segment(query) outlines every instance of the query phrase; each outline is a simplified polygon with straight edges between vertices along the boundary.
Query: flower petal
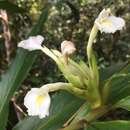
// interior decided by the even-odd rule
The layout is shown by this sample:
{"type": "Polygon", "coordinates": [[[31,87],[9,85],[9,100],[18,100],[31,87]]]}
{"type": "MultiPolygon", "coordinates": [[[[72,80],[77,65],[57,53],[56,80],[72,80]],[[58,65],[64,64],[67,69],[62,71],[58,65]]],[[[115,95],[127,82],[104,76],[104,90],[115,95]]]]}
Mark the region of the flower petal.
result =
{"type": "Polygon", "coordinates": [[[103,9],[96,20],[95,19],[95,23],[97,27],[101,32],[110,33],[114,33],[118,30],[122,30],[125,25],[125,22],[122,18],[113,16],[110,11],[110,9],[104,10],[106,9],[103,9]]]}
{"type": "Polygon", "coordinates": [[[116,30],[122,30],[122,29],[125,25],[125,21],[121,18],[120,17],[110,16],[109,18],[113,24],[115,26],[116,30]]]}
{"type": "Polygon", "coordinates": [[[24,104],[28,109],[28,114],[32,116],[37,115],[38,115],[38,111],[39,112],[36,105],[33,104],[35,104],[35,100],[37,95],[38,88],[34,88],[30,90],[26,95],[24,99],[24,104]]]}
{"type": "Polygon", "coordinates": [[[18,45],[18,47],[20,47],[26,49],[30,51],[37,50],[41,48],[41,45],[44,39],[41,35],[36,35],[38,36],[32,36],[30,37],[26,40],[21,41],[18,45]]]}
{"type": "Polygon", "coordinates": [[[48,93],[49,92],[45,90],[40,88],[32,88],[26,95],[24,99],[24,105],[26,106],[28,110],[27,110],[29,115],[32,116],[36,116],[36,115],[40,117],[41,118],[43,118],[49,115],[49,110],[51,101],[50,97],[48,93]]]}
{"type": "Polygon", "coordinates": [[[44,96],[44,99],[41,104],[39,108],[39,117],[42,118],[43,118],[49,115],[49,109],[51,101],[49,94],[46,94],[45,98],[44,96]]]}

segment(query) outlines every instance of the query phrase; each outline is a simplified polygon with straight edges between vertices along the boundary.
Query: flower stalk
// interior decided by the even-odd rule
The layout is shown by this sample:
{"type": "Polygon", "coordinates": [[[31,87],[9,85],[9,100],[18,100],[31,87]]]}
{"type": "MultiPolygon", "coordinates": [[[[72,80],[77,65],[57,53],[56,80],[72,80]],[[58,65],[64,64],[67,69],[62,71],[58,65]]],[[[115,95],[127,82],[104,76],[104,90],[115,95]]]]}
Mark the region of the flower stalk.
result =
{"type": "Polygon", "coordinates": [[[101,104],[101,99],[99,89],[99,74],[96,60],[95,56],[93,52],[92,46],[94,42],[94,41],[96,38],[98,31],[98,29],[96,25],[94,24],[93,28],[92,29],[89,37],[88,44],[86,49],[88,58],[88,62],[90,71],[91,78],[89,82],[90,82],[89,87],[89,92],[91,92],[94,94],[90,95],[91,100],[92,108],[96,108],[100,106],[101,104]]]}
{"type": "Polygon", "coordinates": [[[47,84],[42,86],[41,88],[49,92],[52,92],[60,90],[68,90],[70,85],[72,84],[69,83],[57,82],[58,83],[53,83],[47,84]]]}
{"type": "Polygon", "coordinates": [[[95,24],[94,25],[91,31],[88,42],[86,50],[87,51],[88,61],[90,63],[92,55],[92,46],[95,39],[97,35],[98,31],[98,29],[95,24]]]}
{"type": "Polygon", "coordinates": [[[81,119],[77,120],[74,122],[73,122],[68,126],[60,130],[77,130],[85,128],[84,127],[84,125],[88,125],[91,124],[92,121],[96,120],[108,112],[111,108],[111,107],[106,106],[102,106],[96,109],[94,109],[90,112],[84,117],[81,119]]]}

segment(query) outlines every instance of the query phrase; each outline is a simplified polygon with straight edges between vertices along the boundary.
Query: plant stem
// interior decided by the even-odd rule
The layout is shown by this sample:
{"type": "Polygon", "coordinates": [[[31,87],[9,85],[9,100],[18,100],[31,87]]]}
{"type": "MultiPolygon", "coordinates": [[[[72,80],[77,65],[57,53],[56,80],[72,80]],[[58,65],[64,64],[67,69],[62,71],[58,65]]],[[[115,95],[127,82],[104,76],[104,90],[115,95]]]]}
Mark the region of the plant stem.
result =
{"type": "Polygon", "coordinates": [[[90,88],[90,91],[94,92],[92,93],[94,94],[90,95],[92,101],[91,102],[93,108],[99,107],[101,104],[101,98],[99,90],[99,75],[98,68],[95,56],[93,53],[93,49],[92,46],[95,39],[97,35],[98,31],[98,29],[94,23],[94,25],[92,29],[89,37],[88,44],[86,49],[88,58],[88,61],[90,72],[91,77],[90,82],[90,86],[89,84],[90,88]]]}
{"type": "Polygon", "coordinates": [[[86,120],[81,120],[79,121],[74,123],[70,125],[69,126],[62,129],[59,130],[78,130],[82,128],[83,128],[83,127],[86,122],[86,120]]]}
{"type": "Polygon", "coordinates": [[[94,25],[92,29],[89,37],[88,44],[86,49],[88,58],[89,63],[90,61],[92,50],[92,45],[95,39],[98,32],[98,30],[96,26],[94,25]]]}
{"type": "Polygon", "coordinates": [[[40,50],[47,55],[52,59],[58,64],[59,64],[59,61],[57,56],[49,49],[45,46],[43,48],[41,45],[40,50]]]}
{"type": "Polygon", "coordinates": [[[45,89],[49,92],[53,92],[59,90],[68,90],[70,85],[72,84],[68,83],[59,82],[57,83],[52,83],[43,85],[41,88],[45,90],[45,89]]]}
{"type": "Polygon", "coordinates": [[[62,130],[78,130],[84,127],[85,124],[88,124],[102,116],[110,110],[108,106],[104,106],[100,107],[96,109],[93,110],[89,113],[83,118],[75,122],[74,122],[65,128],[61,129],[62,130]]]}
{"type": "Polygon", "coordinates": [[[109,106],[102,106],[98,108],[93,110],[89,113],[87,114],[85,118],[87,121],[87,122],[91,123],[90,122],[97,119],[102,116],[110,110],[108,107],[109,106]]]}

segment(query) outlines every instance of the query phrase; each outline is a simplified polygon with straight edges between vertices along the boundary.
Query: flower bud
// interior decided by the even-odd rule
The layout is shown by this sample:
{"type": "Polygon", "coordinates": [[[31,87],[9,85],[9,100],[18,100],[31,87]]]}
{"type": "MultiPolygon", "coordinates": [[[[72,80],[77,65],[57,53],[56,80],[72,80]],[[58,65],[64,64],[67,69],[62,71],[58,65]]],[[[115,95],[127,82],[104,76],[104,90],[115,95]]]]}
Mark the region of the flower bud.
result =
{"type": "Polygon", "coordinates": [[[68,61],[68,57],[76,51],[76,49],[73,43],[70,41],[65,40],[65,42],[64,40],[61,44],[61,49],[62,55],[64,56],[66,63],[68,61]]]}

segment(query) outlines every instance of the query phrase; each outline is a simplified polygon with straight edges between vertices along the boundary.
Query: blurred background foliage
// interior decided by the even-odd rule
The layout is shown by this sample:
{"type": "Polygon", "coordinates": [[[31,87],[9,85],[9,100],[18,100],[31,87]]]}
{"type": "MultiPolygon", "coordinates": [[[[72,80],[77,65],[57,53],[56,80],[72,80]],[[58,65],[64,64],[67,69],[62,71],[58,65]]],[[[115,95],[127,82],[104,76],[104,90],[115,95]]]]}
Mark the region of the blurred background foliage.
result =
{"type": "MultiPolygon", "coordinates": [[[[76,53],[74,54],[73,58],[78,61],[82,59],[87,62],[85,49],[89,35],[95,19],[103,8],[111,8],[113,13],[117,16],[123,17],[126,21],[126,25],[125,29],[121,31],[114,34],[109,35],[105,34],[101,34],[99,33],[94,45],[94,49],[98,59],[98,63],[101,69],[102,68],[129,60],[130,54],[130,0],[47,0],[8,0],[12,3],[24,9],[22,13],[7,11],[9,19],[9,26],[11,34],[11,40],[10,49],[11,55],[11,59],[14,58],[17,47],[17,43],[21,40],[25,38],[32,27],[35,23],[42,9],[47,2],[52,5],[48,19],[43,30],[42,34],[45,38],[44,44],[50,48],[55,48],[60,50],[60,45],[63,40],[70,40],[74,42],[77,49],[76,53]]],[[[28,89],[32,87],[38,87],[46,83],[54,82],[58,81],[62,81],[64,80],[62,76],[54,62],[49,58],[43,54],[40,53],[31,70],[23,84],[20,90],[16,92],[17,103],[20,107],[24,108],[22,104],[23,97],[28,89]]],[[[8,68],[8,64],[6,60],[6,50],[3,37],[2,38],[3,28],[1,23],[0,25],[0,73],[4,73],[7,68],[8,68]]]]}

